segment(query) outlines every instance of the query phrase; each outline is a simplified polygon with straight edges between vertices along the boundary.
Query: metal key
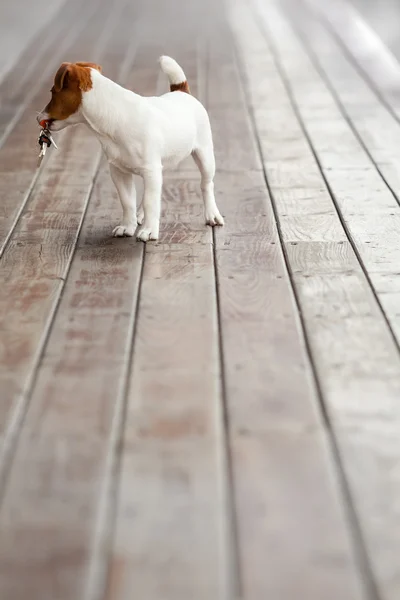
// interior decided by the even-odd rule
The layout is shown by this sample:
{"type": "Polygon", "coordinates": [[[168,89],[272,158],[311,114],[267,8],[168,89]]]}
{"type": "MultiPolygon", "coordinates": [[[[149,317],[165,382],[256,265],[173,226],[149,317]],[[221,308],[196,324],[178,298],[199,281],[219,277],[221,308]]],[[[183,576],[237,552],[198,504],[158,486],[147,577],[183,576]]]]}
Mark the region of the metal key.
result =
{"type": "Polygon", "coordinates": [[[40,167],[47,150],[47,144],[45,143],[44,142],[41,146],[41,148],[37,163],[37,167],[40,167]]]}
{"type": "Polygon", "coordinates": [[[58,147],[55,142],[50,132],[50,130],[46,129],[45,132],[46,137],[47,137],[54,146],[57,150],[58,148],[58,147]]]}

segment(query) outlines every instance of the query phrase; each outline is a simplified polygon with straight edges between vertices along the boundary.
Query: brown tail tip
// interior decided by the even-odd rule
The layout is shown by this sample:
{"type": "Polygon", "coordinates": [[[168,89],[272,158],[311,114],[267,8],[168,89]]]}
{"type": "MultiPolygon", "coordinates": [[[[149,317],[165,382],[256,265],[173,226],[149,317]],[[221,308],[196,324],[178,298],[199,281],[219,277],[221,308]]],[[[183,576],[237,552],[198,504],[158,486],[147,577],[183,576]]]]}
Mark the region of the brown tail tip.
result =
{"type": "Polygon", "coordinates": [[[189,85],[187,81],[185,81],[178,84],[170,84],[170,90],[171,92],[178,91],[186,92],[186,93],[190,94],[190,90],[189,85]]]}

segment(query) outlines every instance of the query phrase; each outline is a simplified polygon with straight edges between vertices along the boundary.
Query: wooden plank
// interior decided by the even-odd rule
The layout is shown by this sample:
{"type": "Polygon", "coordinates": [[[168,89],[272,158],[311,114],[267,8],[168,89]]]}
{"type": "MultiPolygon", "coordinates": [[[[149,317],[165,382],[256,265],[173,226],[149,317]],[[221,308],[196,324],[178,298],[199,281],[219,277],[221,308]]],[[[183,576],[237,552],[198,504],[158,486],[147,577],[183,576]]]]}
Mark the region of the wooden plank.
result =
{"type": "MultiPolygon", "coordinates": [[[[396,552],[377,552],[376,548],[394,547],[393,531],[398,531],[395,495],[396,483],[391,473],[385,468],[372,474],[364,468],[362,474],[356,472],[360,464],[376,464],[381,460],[398,460],[400,448],[391,435],[394,424],[399,422],[400,367],[398,350],[349,243],[329,239],[325,241],[292,241],[286,244],[288,260],[293,275],[311,351],[324,401],[334,434],[349,486],[349,500],[354,503],[353,526],[357,531],[359,558],[368,597],[395,598],[398,592],[396,552]],[[386,429],[390,440],[383,451],[377,453],[378,440],[386,429]],[[383,513],[383,502],[388,508],[383,513]],[[364,540],[366,551],[361,544],[364,540]],[[374,525],[379,520],[379,528],[374,525]]],[[[279,130],[285,131],[284,144],[289,145],[291,139],[298,140],[301,130],[296,111],[305,121],[313,111],[303,112],[297,104],[296,85],[312,99],[314,88],[310,86],[306,72],[302,74],[298,47],[291,52],[293,37],[283,26],[274,6],[271,2],[266,13],[260,13],[269,42],[268,46],[255,25],[247,36],[240,35],[248,69],[248,81],[256,123],[260,125],[260,138],[267,175],[271,160],[273,165],[271,187],[279,216],[287,208],[287,198],[280,205],[284,176],[275,187],[276,147],[279,155],[279,130]],[[266,77],[274,90],[267,101],[254,83],[266,77]],[[265,131],[271,131],[274,142],[266,135],[265,131]],[[296,67],[289,71],[292,60],[296,67]]],[[[310,147],[305,142],[293,148],[293,154],[298,156],[303,168],[302,186],[310,173],[311,187],[320,177],[320,190],[314,193],[314,211],[321,202],[324,207],[329,197],[310,147]]],[[[292,172],[286,184],[291,189],[296,170],[287,159],[285,169],[292,172]]],[[[307,207],[312,208],[311,195],[307,190],[307,207]]],[[[237,24],[238,35],[243,16],[239,12],[237,24]]],[[[346,138],[342,139],[343,154],[347,155],[346,138]]],[[[330,132],[328,119],[327,130],[328,146],[330,132]]],[[[282,231],[285,236],[285,223],[281,222],[282,231]]],[[[297,215],[292,202],[293,218],[297,215]]],[[[313,220],[309,229],[316,227],[313,220]]],[[[358,156],[354,161],[358,169],[358,156]]]]}
{"type": "Polygon", "coordinates": [[[400,302],[400,297],[395,298],[396,281],[398,277],[400,258],[400,236],[398,232],[400,183],[397,165],[397,155],[400,142],[400,126],[370,90],[333,40],[308,11],[300,20],[296,15],[296,23],[302,32],[302,38],[319,70],[321,76],[314,71],[298,44],[294,41],[293,56],[299,51],[296,60],[302,63],[301,72],[307,71],[307,80],[319,94],[316,103],[298,96],[302,111],[307,111],[307,126],[319,155],[328,180],[334,191],[341,211],[355,242],[396,337],[400,342],[400,319],[396,307],[400,302]],[[325,148],[339,148],[340,141],[353,142],[352,163],[357,158],[367,164],[358,170],[353,169],[349,178],[348,164],[341,152],[335,153],[325,148]],[[326,128],[323,122],[311,117],[312,113],[328,120],[334,127],[326,128]],[[331,96],[321,80],[322,75],[335,97],[331,96]],[[362,142],[363,149],[357,141],[357,137],[362,142]],[[357,107],[357,98],[362,98],[357,107]]]}
{"type": "Polygon", "coordinates": [[[181,234],[175,243],[169,243],[171,229],[176,229],[176,223],[165,223],[160,243],[147,250],[143,276],[137,333],[129,394],[115,544],[111,568],[108,599],[129,599],[133,588],[141,596],[147,598],[184,599],[223,598],[225,585],[223,568],[224,532],[220,524],[224,517],[222,489],[224,484],[219,455],[221,445],[217,339],[217,330],[210,235],[201,222],[197,239],[185,237],[184,228],[193,227],[193,220],[183,225],[181,234]]]}
{"type": "MultiPolygon", "coordinates": [[[[222,451],[223,443],[215,286],[211,230],[204,225],[198,177],[196,182],[181,179],[181,174],[165,174],[161,233],[159,243],[146,245],[137,327],[129,387],[115,538],[107,598],[114,600],[131,599],[132,591],[145,600],[230,599],[225,563],[226,539],[224,506],[225,480],[222,451]]],[[[176,45],[171,43],[175,26],[168,16],[163,16],[164,33],[158,42],[169,39],[168,52],[179,57],[179,51],[201,36],[203,22],[197,22],[197,34],[191,27],[176,45]]],[[[203,68],[194,53],[188,54],[182,62],[192,87],[196,91],[197,68],[203,68]]]]}
{"type": "MultiPolygon", "coordinates": [[[[292,106],[287,103],[287,92],[281,83],[279,99],[285,102],[287,109],[278,115],[274,106],[268,114],[264,95],[262,112],[258,112],[258,102],[257,91],[252,92],[256,114],[263,128],[269,132],[268,136],[261,136],[261,140],[268,174],[272,162],[271,187],[275,191],[277,164],[286,162],[280,151],[279,133],[284,123],[290,123],[286,127],[285,152],[290,154],[289,146],[291,137],[296,140],[293,148],[302,164],[303,171],[314,180],[319,177],[320,188],[314,193],[314,209],[331,203],[332,213],[324,213],[324,220],[312,218],[310,225],[309,242],[305,242],[303,233],[296,242],[293,233],[296,229],[308,227],[302,212],[299,226],[295,225],[298,215],[294,205],[290,214],[285,218],[287,206],[280,207],[279,192],[282,185],[280,180],[276,195],[278,210],[284,217],[281,222],[284,237],[290,242],[287,250],[299,263],[300,272],[309,267],[305,273],[311,274],[323,257],[318,271],[323,274],[332,271],[355,272],[363,279],[361,269],[349,243],[341,230],[341,225],[317,164],[305,139],[301,145],[298,141],[301,129],[292,106]],[[329,215],[331,223],[327,221],[329,215]]],[[[346,172],[348,181],[353,170],[359,175],[373,172],[369,157],[365,154],[350,130],[346,126],[324,86],[317,87],[318,79],[301,48],[271,2],[267,11],[272,25],[267,31],[285,78],[293,96],[293,103],[306,127],[327,178],[335,190],[335,173],[340,170],[340,159],[344,157],[341,177],[343,182],[346,172]],[[324,119],[312,118],[313,110],[319,115],[318,106],[328,117],[323,129],[324,119]],[[336,152],[339,142],[338,131],[344,147],[343,152],[336,152]],[[348,160],[347,146],[355,160],[348,160]],[[309,92],[315,85],[315,97],[309,92]],[[282,41],[286,34],[290,39],[282,41]]],[[[349,208],[345,218],[348,229],[354,228],[355,244],[362,250],[358,245],[366,225],[364,219],[358,220],[360,215],[351,213],[349,208]]],[[[268,65],[268,74],[279,82],[279,76],[271,56],[266,56],[265,61],[268,65]]],[[[287,185],[293,185],[292,176],[297,177],[297,167],[289,158],[284,168],[292,173],[287,185]]],[[[378,212],[373,214],[373,219],[388,231],[384,216],[380,222],[385,201],[378,212]]],[[[392,341],[388,345],[388,350],[393,349],[394,373],[397,369],[398,361],[396,349],[392,341]]],[[[382,340],[390,340],[389,332],[380,318],[382,325],[382,340]]],[[[380,371],[380,367],[369,374],[374,378],[380,371]]],[[[365,281],[366,298],[372,298],[365,281]]],[[[263,12],[259,12],[266,25],[267,15],[263,12]]],[[[373,312],[379,320],[376,303],[373,312]]],[[[385,361],[389,373],[391,363],[385,361]]],[[[375,185],[382,181],[377,177],[375,185]]],[[[312,202],[308,206],[312,211],[312,202]]],[[[368,352],[371,360],[371,348],[368,352]]]]}
{"type": "Polygon", "coordinates": [[[0,7],[1,36],[0,41],[0,82],[24,55],[30,57],[25,50],[29,45],[30,56],[35,59],[41,50],[39,40],[46,38],[46,30],[53,28],[56,23],[63,20],[65,7],[65,0],[56,0],[50,4],[44,0],[39,0],[33,4],[27,3],[22,0],[17,0],[13,2],[1,2],[0,7]]]}
{"type": "MultiPolygon", "coordinates": [[[[5,435],[3,450],[7,453],[13,438],[17,433],[27,399],[31,380],[51,323],[64,283],[76,242],[77,236],[93,182],[93,178],[98,167],[100,152],[98,142],[86,129],[67,131],[60,142],[60,151],[50,157],[48,170],[44,171],[43,186],[36,186],[27,210],[19,224],[0,264],[0,272],[3,283],[0,293],[1,319],[0,326],[2,333],[0,340],[0,379],[3,391],[0,418],[0,435],[5,435]],[[80,165],[82,176],[75,178],[77,160],[80,165]]],[[[111,38],[117,12],[101,23],[111,38]]],[[[2,456],[2,468],[6,462],[2,456]]],[[[114,63],[113,68],[115,73],[117,67],[114,63]]],[[[87,49],[91,46],[82,46],[87,49]]]]}
{"type": "Polygon", "coordinates": [[[0,109],[0,143],[3,144],[6,138],[14,128],[21,115],[26,109],[45,83],[47,98],[48,96],[48,84],[46,78],[51,79],[65,54],[69,50],[89,19],[93,17],[93,13],[95,8],[93,2],[89,2],[84,9],[75,0],[65,5],[63,10],[54,23],[47,27],[45,31],[38,34],[37,38],[26,50],[19,61],[1,84],[0,89],[1,104],[0,109]],[[77,18],[78,12],[81,20],[79,27],[72,27],[77,18]]]}
{"type": "MultiPolygon", "coordinates": [[[[141,248],[129,239],[125,244],[110,239],[110,219],[118,217],[120,210],[108,173],[104,172],[96,183],[78,246],[65,287],[63,296],[41,364],[10,476],[0,516],[0,590],[4,598],[25,599],[27,592],[32,599],[58,598],[63,599],[94,597],[84,595],[90,566],[95,570],[102,566],[103,556],[98,556],[97,521],[103,498],[103,487],[109,466],[108,447],[114,442],[115,424],[123,395],[123,380],[129,348],[134,306],[141,262],[141,248]]],[[[100,568],[96,585],[100,585],[105,573],[100,568]]]]}
{"type": "MultiPolygon", "coordinates": [[[[237,89],[232,90],[231,80],[236,78],[235,68],[232,62],[231,46],[227,48],[222,45],[219,49],[213,48],[214,58],[218,66],[218,70],[209,69],[208,98],[209,111],[214,140],[229,138],[229,144],[215,144],[216,163],[219,172],[225,171],[244,172],[261,170],[262,166],[257,152],[255,139],[249,126],[249,118],[246,111],[238,109],[231,94],[239,94],[237,89]]],[[[218,38],[225,26],[223,22],[223,16],[220,16],[210,33],[210,39],[218,38]]],[[[243,108],[243,100],[241,95],[235,99],[243,108]]]]}
{"type": "MultiPolygon", "coordinates": [[[[47,27],[36,35],[33,41],[26,40],[26,46],[21,45],[18,49],[21,55],[18,61],[8,73],[2,79],[0,85],[0,93],[1,103],[0,108],[1,122],[1,130],[2,134],[8,124],[9,118],[13,116],[16,110],[29,92],[29,87],[35,84],[35,80],[41,77],[43,72],[43,62],[45,55],[49,52],[49,48],[58,35],[65,34],[65,29],[70,26],[70,20],[77,8],[73,1],[69,3],[64,3],[63,9],[57,15],[56,19],[47,27]]],[[[13,52],[6,54],[8,59],[14,60],[13,52]]]]}
{"type": "MultiPolygon", "coordinates": [[[[124,396],[123,385],[129,352],[135,301],[141,265],[142,248],[133,240],[118,240],[110,237],[113,221],[120,213],[120,205],[105,166],[95,185],[89,207],[64,289],[62,298],[35,381],[23,431],[14,460],[0,515],[0,593],[2,597],[18,600],[28,596],[34,600],[83,598],[89,600],[99,597],[104,580],[104,539],[99,535],[98,521],[104,517],[104,497],[108,492],[111,449],[115,452],[116,437],[124,396]]],[[[131,67],[136,41],[131,42],[134,31],[133,15],[136,8],[128,4],[122,15],[116,9],[118,42],[113,42],[113,58],[104,61],[110,76],[126,77],[131,67]]],[[[44,241],[42,258],[48,265],[47,247],[44,241]]],[[[81,164],[82,171],[92,171],[91,165],[81,164]]],[[[60,178],[71,176],[69,168],[60,178]]],[[[68,189],[70,203],[73,190],[68,189]]]]}
{"type": "MultiPolygon", "coordinates": [[[[49,99],[49,85],[60,62],[68,51],[70,57],[78,57],[75,51],[90,52],[96,47],[98,40],[92,36],[89,28],[78,45],[76,38],[87,24],[87,19],[92,15],[94,8],[91,3],[84,11],[77,27],[70,27],[76,16],[74,11],[69,10],[66,23],[69,32],[60,44],[57,38],[57,47],[46,60],[42,57],[45,67],[41,63],[32,69],[32,77],[22,78],[19,68],[5,80],[6,88],[1,88],[0,130],[1,134],[0,147],[0,200],[1,204],[0,219],[0,258],[24,207],[29,199],[40,172],[36,167],[38,126],[35,117],[37,111],[43,108],[49,99]]],[[[100,4],[97,14],[92,23],[96,30],[104,18],[104,8],[100,4]]],[[[56,28],[56,34],[63,35],[63,29],[56,28]]]]}
{"type": "MultiPolygon", "coordinates": [[[[239,173],[218,172],[217,181],[218,201],[226,218],[226,227],[216,232],[216,249],[230,453],[239,546],[240,596],[247,600],[257,600],[268,597],[289,600],[297,596],[310,599],[363,598],[358,570],[351,542],[331,448],[323,427],[312,373],[295,300],[286,268],[271,202],[261,172],[239,173]]],[[[218,30],[213,41],[210,56],[210,82],[209,86],[211,119],[228,100],[236,109],[234,122],[238,141],[251,136],[246,99],[250,91],[247,82],[239,82],[230,36],[225,29],[218,30]]],[[[243,63],[251,65],[263,56],[252,46],[259,39],[248,24],[248,11],[244,6],[236,20],[237,30],[236,37],[243,49],[243,63]],[[242,35],[249,42],[244,45],[242,35]]],[[[265,72],[257,72],[252,85],[271,99],[275,97],[275,81],[265,72]],[[268,80],[268,91],[261,83],[268,80]]],[[[234,142],[228,127],[215,141],[220,154],[234,142]]],[[[252,151],[252,165],[259,164],[259,157],[252,151]]]]}
{"type": "Polygon", "coordinates": [[[336,38],[342,45],[347,53],[370,86],[377,93],[381,100],[393,113],[396,117],[400,118],[399,84],[400,72],[400,65],[397,59],[375,31],[363,18],[355,7],[350,3],[344,0],[335,0],[330,5],[330,11],[324,4],[314,0],[306,0],[317,14],[321,15],[331,31],[335,34],[336,38]]]}

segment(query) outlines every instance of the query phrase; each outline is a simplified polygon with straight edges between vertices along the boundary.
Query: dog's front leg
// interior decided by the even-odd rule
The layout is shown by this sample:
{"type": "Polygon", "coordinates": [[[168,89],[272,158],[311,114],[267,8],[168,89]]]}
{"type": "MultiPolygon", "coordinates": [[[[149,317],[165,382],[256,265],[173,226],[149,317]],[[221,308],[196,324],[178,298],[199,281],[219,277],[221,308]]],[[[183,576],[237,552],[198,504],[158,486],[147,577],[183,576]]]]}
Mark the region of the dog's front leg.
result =
{"type": "Polygon", "coordinates": [[[122,224],[114,228],[113,232],[113,236],[118,237],[129,236],[133,236],[137,226],[136,211],[136,190],[133,176],[132,174],[123,172],[113,165],[110,165],[110,169],[111,177],[117,190],[123,210],[122,224]]]}
{"type": "Polygon", "coordinates": [[[159,226],[161,207],[162,175],[161,166],[158,170],[144,171],[142,176],[144,181],[144,192],[143,199],[144,219],[142,227],[138,230],[137,239],[146,242],[150,240],[157,240],[159,235],[159,226]]]}

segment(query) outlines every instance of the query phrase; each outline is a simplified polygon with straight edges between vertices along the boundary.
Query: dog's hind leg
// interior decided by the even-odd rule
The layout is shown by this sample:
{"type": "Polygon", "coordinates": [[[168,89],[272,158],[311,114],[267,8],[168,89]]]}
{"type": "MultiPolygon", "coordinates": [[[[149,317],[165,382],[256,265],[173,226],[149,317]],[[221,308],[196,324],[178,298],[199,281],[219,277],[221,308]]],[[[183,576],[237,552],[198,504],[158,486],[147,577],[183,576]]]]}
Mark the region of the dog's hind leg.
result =
{"type": "Polygon", "coordinates": [[[207,224],[212,226],[224,224],[224,220],[218,209],[215,199],[214,190],[215,160],[212,145],[207,146],[209,147],[202,148],[198,148],[192,152],[192,156],[201,173],[201,187],[204,205],[205,220],[207,224]]]}

